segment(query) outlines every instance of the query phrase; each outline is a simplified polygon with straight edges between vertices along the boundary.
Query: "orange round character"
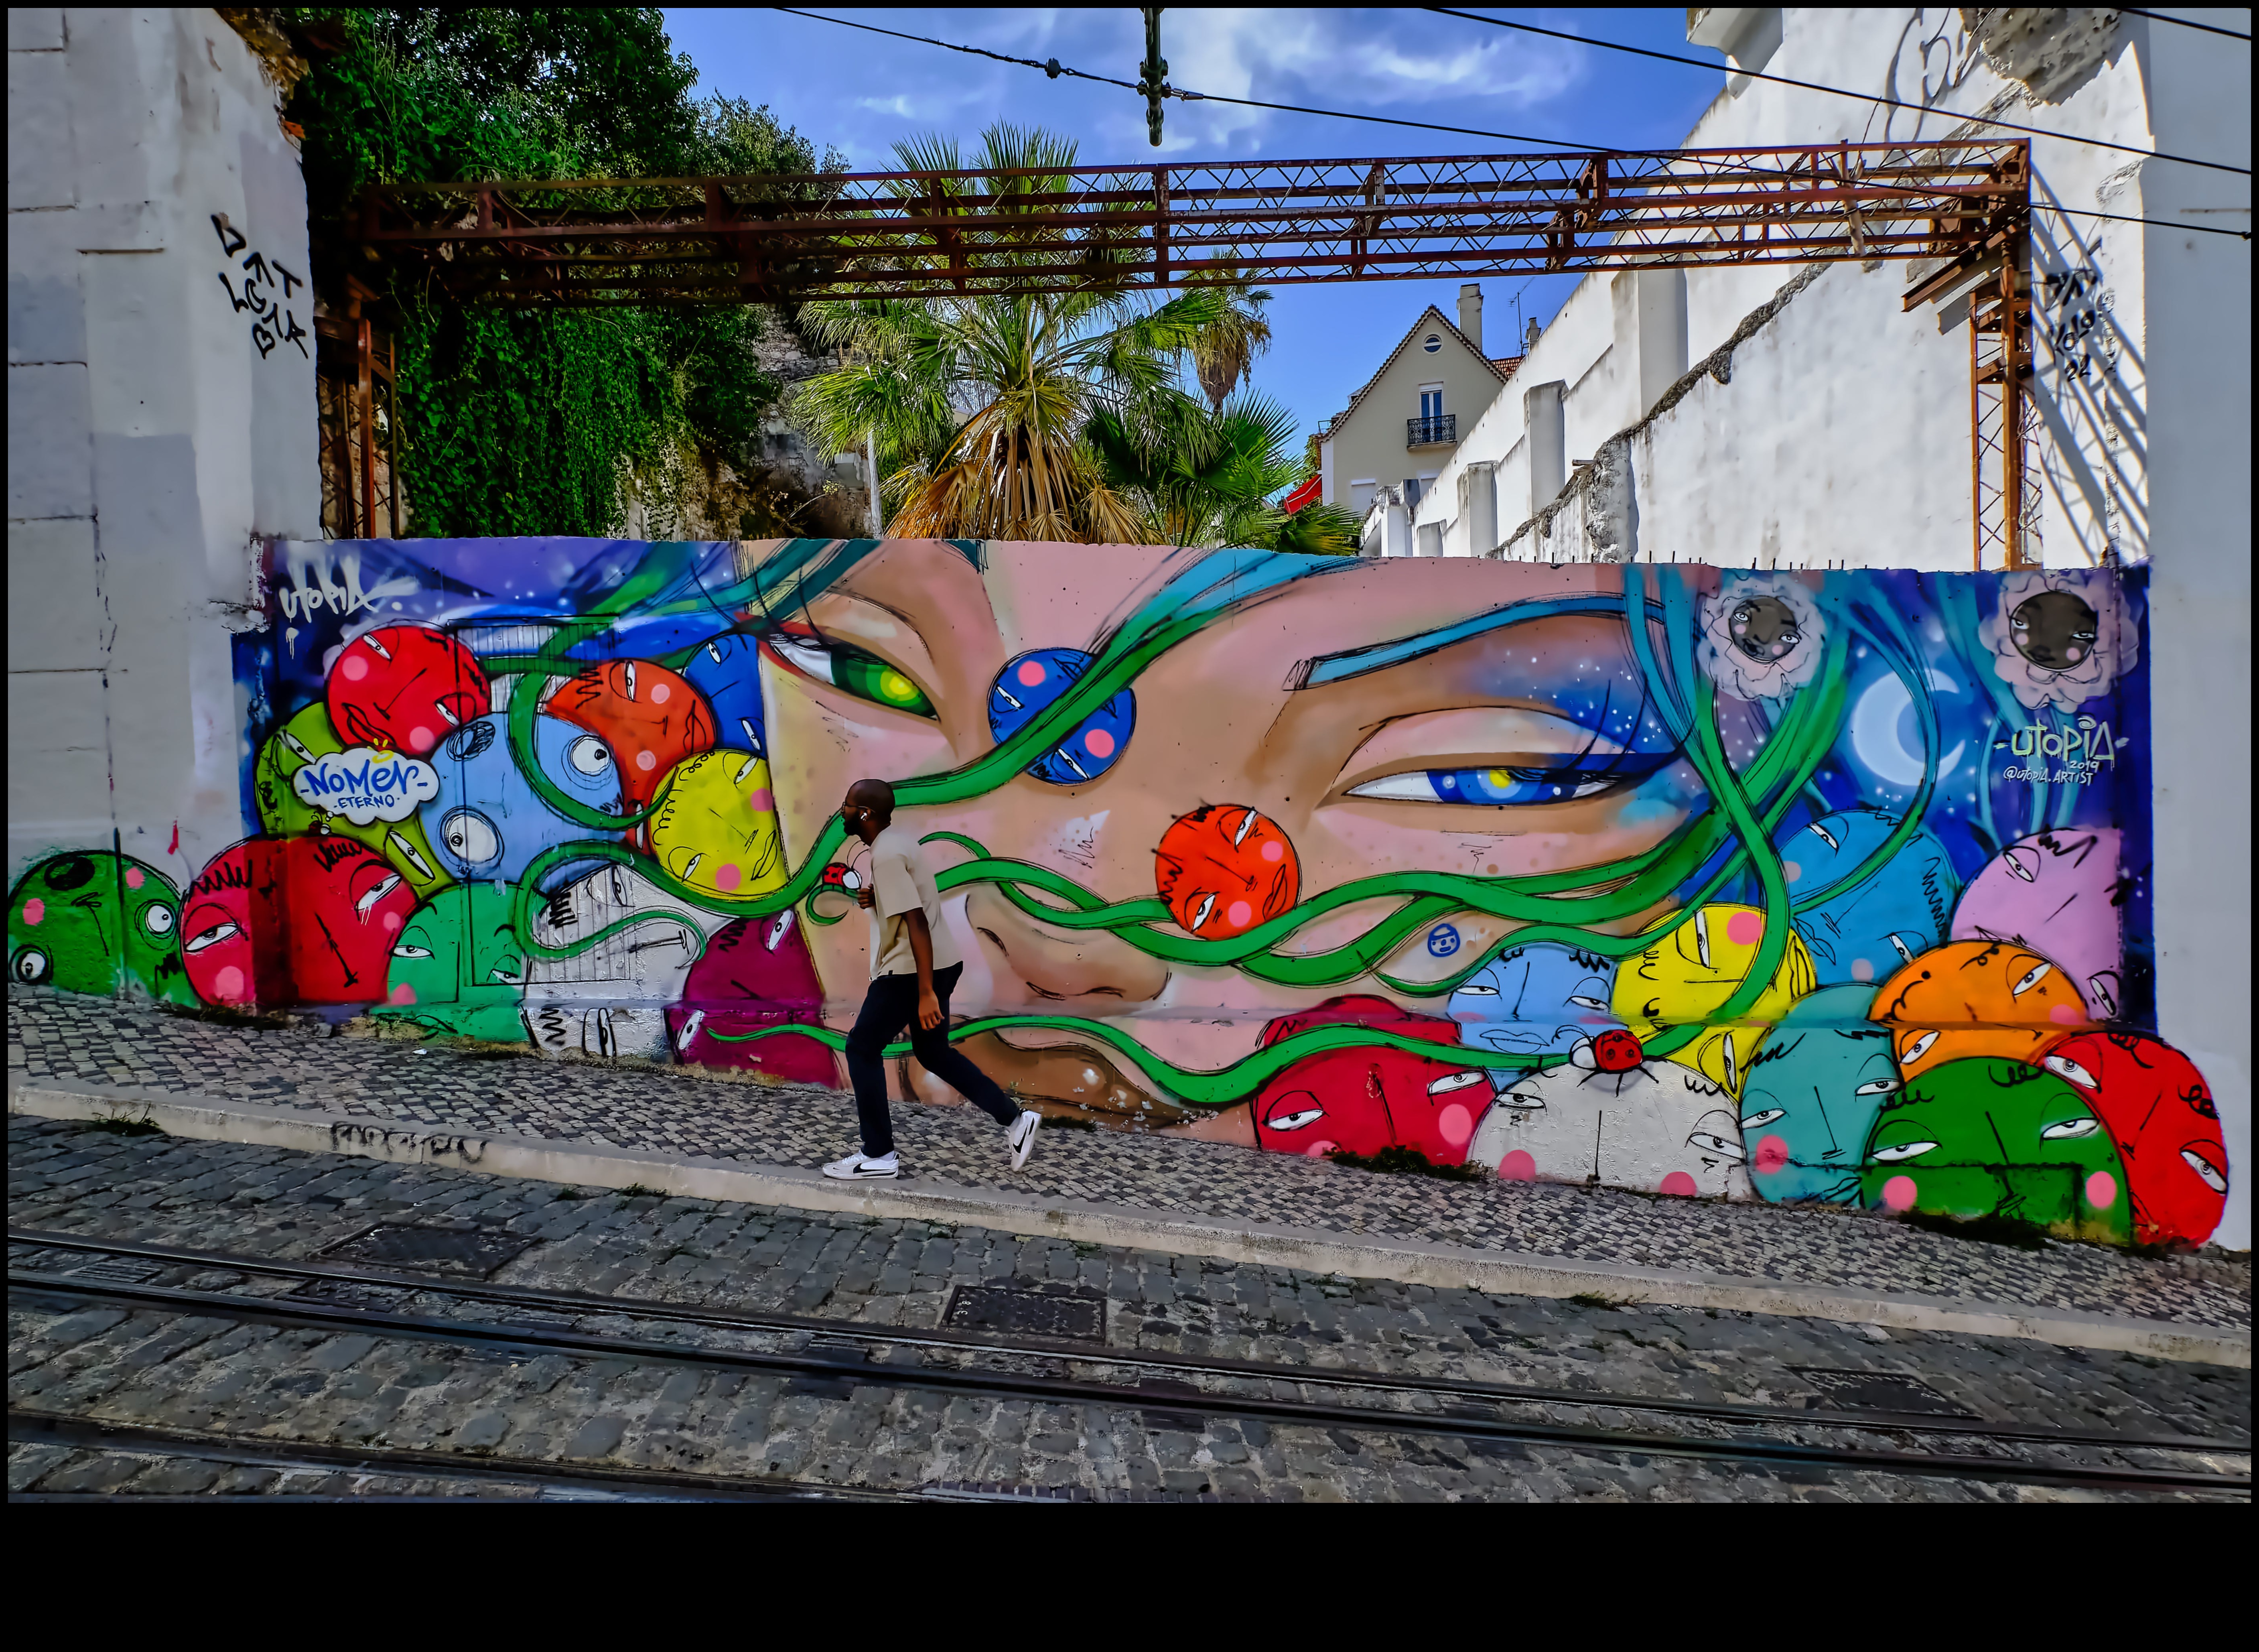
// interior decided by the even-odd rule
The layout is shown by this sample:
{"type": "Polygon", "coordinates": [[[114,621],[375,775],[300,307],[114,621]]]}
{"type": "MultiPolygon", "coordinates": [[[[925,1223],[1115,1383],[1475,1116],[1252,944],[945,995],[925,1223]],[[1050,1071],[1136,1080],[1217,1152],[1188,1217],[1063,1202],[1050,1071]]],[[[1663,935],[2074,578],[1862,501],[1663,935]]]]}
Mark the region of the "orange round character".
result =
{"type": "Polygon", "coordinates": [[[1968,939],[1926,951],[1906,963],[1883,985],[1871,1018],[1891,1026],[1893,1051],[1904,1079],[1949,1061],[1985,1057],[2031,1061],[2056,1041],[2092,1025],[2084,1001],[2065,972],[2038,953],[2010,942],[1968,939]]]}
{"type": "Polygon", "coordinates": [[[1231,938],[1293,908],[1299,891],[1299,862],[1293,844],[1277,824],[1247,805],[1207,805],[1175,821],[1164,835],[1157,852],[1156,877],[1158,893],[1182,929],[1201,938],[1231,938]]]}
{"type": "MultiPolygon", "coordinates": [[[[681,675],[646,660],[616,659],[589,666],[562,685],[545,708],[549,713],[602,737],[615,754],[627,809],[638,810],[649,805],[662,779],[682,760],[716,745],[715,717],[703,695],[681,675]]],[[[647,843],[646,829],[638,829],[637,840],[647,843]]]]}

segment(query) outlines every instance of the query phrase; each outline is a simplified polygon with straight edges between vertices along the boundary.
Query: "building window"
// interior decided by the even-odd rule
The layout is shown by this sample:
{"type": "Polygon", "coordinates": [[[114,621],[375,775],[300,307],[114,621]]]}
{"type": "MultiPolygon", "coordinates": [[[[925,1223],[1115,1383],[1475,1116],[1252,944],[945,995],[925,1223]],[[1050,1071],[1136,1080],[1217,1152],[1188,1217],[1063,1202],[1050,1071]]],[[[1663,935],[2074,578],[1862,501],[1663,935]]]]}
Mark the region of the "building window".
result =
{"type": "Polygon", "coordinates": [[[1422,421],[1438,420],[1443,414],[1443,391],[1442,386],[1424,386],[1420,392],[1420,417],[1422,421]]]}
{"type": "Polygon", "coordinates": [[[1360,518],[1370,510],[1377,488],[1377,481],[1373,479],[1352,480],[1350,485],[1351,508],[1360,518]]]}
{"type": "Polygon", "coordinates": [[[1427,353],[1435,353],[1440,351],[1442,343],[1440,334],[1431,333],[1422,338],[1422,347],[1427,353]]]}

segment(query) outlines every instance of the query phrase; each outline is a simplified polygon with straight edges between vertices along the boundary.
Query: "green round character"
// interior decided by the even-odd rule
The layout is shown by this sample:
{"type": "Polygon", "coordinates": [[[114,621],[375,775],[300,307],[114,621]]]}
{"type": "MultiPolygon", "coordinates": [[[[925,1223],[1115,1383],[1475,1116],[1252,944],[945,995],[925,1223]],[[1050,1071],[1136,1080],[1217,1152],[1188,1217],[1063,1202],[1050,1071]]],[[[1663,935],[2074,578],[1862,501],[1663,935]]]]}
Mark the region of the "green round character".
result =
{"type": "Polygon", "coordinates": [[[530,1042],[520,1012],[525,972],[524,959],[510,924],[516,889],[501,882],[453,884],[414,910],[396,940],[388,970],[386,1001],[370,1012],[374,1018],[408,1022],[438,1033],[501,1042],[530,1042]]]}
{"type": "Polygon", "coordinates": [[[1940,1214],[1963,1220],[1995,1215],[2045,1228],[2060,1235],[2125,1243],[2130,1238],[2130,1207],[2123,1164],[2106,1132],[2073,1086],[2039,1066],[2004,1058],[1979,1057],[1949,1062],[1916,1076],[1883,1108],[1870,1136],[1862,1171],[1862,1200],[1871,1207],[1940,1214]]]}
{"type": "Polygon", "coordinates": [[[189,981],[180,947],[180,894],[160,872],[137,860],[109,851],[57,854],[30,867],[11,891],[7,923],[11,980],[90,994],[141,997],[194,1006],[200,1002],[189,981]]]}
{"type": "Polygon", "coordinates": [[[427,898],[454,881],[433,851],[417,814],[412,811],[399,821],[374,820],[364,826],[306,802],[297,793],[292,781],[297,772],[322,756],[339,753],[347,748],[335,732],[324,706],[316,702],[296,714],[262,745],[254,769],[253,791],[262,831],[274,837],[304,836],[324,831],[353,839],[382,854],[421,898],[427,898]]]}

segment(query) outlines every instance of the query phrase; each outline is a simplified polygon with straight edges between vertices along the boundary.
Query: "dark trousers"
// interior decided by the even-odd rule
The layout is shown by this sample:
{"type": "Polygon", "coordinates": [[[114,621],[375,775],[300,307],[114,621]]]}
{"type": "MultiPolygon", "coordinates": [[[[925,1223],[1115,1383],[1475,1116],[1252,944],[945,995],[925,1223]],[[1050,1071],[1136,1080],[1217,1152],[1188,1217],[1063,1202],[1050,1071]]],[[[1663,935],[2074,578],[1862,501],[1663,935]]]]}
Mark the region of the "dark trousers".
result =
{"type": "Polygon", "coordinates": [[[885,1076],[883,1050],[907,1023],[914,1055],[923,1067],[953,1087],[1000,1123],[1009,1126],[1021,1111],[995,1082],[947,1042],[950,997],[962,973],[962,964],[933,972],[934,989],[944,1017],[940,1025],[929,1030],[917,1022],[917,978],[913,974],[887,975],[873,979],[846,1046],[846,1062],[857,1100],[864,1154],[879,1158],[894,1150],[885,1076]]]}

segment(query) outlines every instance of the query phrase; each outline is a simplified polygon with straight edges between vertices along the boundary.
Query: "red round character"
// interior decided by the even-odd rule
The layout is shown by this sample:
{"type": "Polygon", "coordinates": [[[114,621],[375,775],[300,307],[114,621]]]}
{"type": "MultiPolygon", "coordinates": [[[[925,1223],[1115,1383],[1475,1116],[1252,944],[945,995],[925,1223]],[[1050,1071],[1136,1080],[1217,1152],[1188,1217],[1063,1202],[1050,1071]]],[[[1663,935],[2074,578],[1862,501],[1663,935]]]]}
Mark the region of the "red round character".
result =
{"type": "Polygon", "coordinates": [[[207,863],[183,898],[181,932],[183,960],[191,986],[204,1003],[222,1007],[285,1004],[292,999],[282,908],[281,840],[255,839],[234,844],[207,863]]]}
{"type": "Polygon", "coordinates": [[[321,836],[240,843],[213,859],[198,877],[183,903],[182,950],[191,984],[203,1000],[218,1006],[374,1002],[382,998],[391,950],[416,902],[415,893],[387,859],[353,838],[321,836]]]}
{"type": "MultiPolygon", "coordinates": [[[[545,707],[550,713],[602,737],[615,754],[626,803],[631,811],[647,807],[666,773],[685,758],[716,747],[715,716],[702,694],[681,675],[648,661],[618,659],[588,666],[561,686],[545,707]]],[[[647,835],[639,828],[638,840],[647,841],[647,835]]]]}
{"type": "Polygon", "coordinates": [[[420,625],[391,625],[378,628],[346,644],[328,671],[326,701],[331,725],[348,745],[360,744],[425,756],[457,727],[488,714],[492,705],[489,682],[470,651],[443,631],[420,625]]]}
{"type": "MultiPolygon", "coordinates": [[[[1336,1148],[1367,1157],[1391,1144],[1415,1148],[1436,1164],[1461,1164],[1493,1093],[1486,1072],[1375,1044],[1323,1052],[1294,1062],[1263,1086],[1251,1104],[1258,1141],[1264,1149],[1321,1157],[1336,1148]]],[[[1458,1025],[1447,1019],[1413,1014],[1376,996],[1349,995],[1268,1023],[1259,1044],[1266,1048],[1318,1026],[1358,1025],[1435,1043],[1458,1043],[1458,1025]]]]}
{"type": "Polygon", "coordinates": [[[296,1000],[309,1004],[373,1002],[384,999],[392,948],[417,901],[415,891],[385,858],[354,839],[327,836],[285,840],[281,868],[289,918],[289,956],[296,1000]]]}
{"type": "Polygon", "coordinates": [[[1200,938],[1231,938],[1293,908],[1299,891],[1299,862],[1293,845],[1279,825],[1247,805],[1207,805],[1175,821],[1163,837],[1157,853],[1157,887],[1179,925],[1200,938]]]}
{"type": "Polygon", "coordinates": [[[787,908],[774,915],[734,920],[716,932],[686,979],[681,1000],[666,1012],[677,1057],[684,1064],[759,1072],[784,1080],[835,1086],[839,1082],[838,1062],[831,1050],[815,1039],[787,1033],[758,1038],[745,1036],[787,1024],[821,1026],[822,989],[795,909],[787,908]]]}
{"type": "Polygon", "coordinates": [[[2205,1079],[2186,1056],[2153,1037],[2111,1032],[2078,1033],[2051,1045],[2035,1062],[2074,1086],[2116,1145],[2126,1171],[2136,1243],[2200,1244],[2211,1235],[2223,1213],[2229,1171],[2220,1119],[2205,1079]]]}

